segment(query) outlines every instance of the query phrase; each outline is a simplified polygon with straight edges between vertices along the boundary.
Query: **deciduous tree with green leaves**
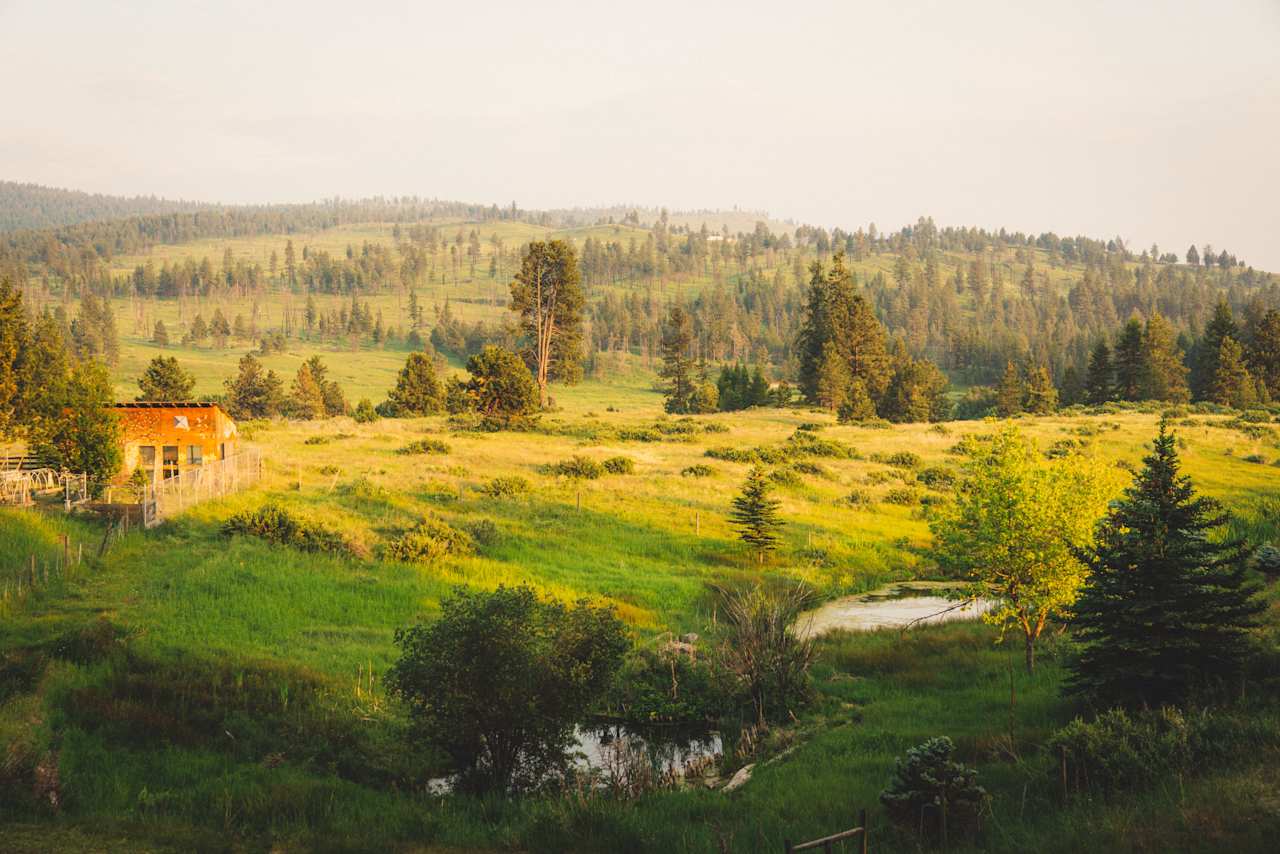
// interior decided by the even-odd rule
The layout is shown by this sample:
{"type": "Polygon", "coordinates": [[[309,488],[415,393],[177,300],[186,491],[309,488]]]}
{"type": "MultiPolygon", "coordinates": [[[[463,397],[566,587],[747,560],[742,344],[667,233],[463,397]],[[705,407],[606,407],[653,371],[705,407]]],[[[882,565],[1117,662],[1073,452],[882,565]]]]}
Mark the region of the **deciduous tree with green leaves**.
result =
{"type": "Polygon", "coordinates": [[[1087,572],[1077,553],[1092,544],[1094,528],[1119,486],[1117,470],[1080,453],[1047,460],[1027,437],[1012,426],[995,435],[990,443],[964,439],[962,449],[968,457],[955,501],[943,507],[931,522],[937,558],[943,565],[971,579],[970,596],[990,598],[996,604],[983,618],[1007,631],[1016,629],[1024,636],[1025,666],[1029,673],[1035,669],[1035,645],[1049,620],[1062,615],[1075,600],[1087,572]]]}

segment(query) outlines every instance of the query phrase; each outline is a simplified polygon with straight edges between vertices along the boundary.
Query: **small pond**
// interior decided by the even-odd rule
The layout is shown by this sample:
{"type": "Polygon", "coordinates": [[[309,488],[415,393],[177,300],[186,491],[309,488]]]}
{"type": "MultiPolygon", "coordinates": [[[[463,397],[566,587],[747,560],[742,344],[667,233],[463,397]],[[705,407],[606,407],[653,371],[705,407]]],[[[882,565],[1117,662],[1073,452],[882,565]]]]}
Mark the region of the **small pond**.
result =
{"type": "Polygon", "coordinates": [[[835,630],[869,630],[906,627],[910,624],[933,623],[975,618],[994,607],[993,601],[979,599],[956,608],[960,603],[947,597],[960,586],[947,582],[901,582],[888,585],[868,593],[842,597],[826,603],[801,616],[797,631],[809,637],[835,630]]]}

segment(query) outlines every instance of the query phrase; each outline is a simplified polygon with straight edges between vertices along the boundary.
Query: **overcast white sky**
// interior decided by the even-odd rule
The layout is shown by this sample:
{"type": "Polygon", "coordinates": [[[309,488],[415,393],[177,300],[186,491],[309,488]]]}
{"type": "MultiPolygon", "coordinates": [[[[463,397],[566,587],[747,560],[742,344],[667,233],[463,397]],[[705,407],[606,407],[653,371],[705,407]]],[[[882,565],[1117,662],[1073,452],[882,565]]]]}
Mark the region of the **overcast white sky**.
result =
{"type": "Polygon", "coordinates": [[[1280,271],[1280,0],[1008,2],[665,2],[306,2],[94,2],[1,0],[0,177],[87,190],[231,202],[305,201],[333,195],[409,194],[541,208],[622,202],[684,209],[741,206],[823,225],[898,227],[926,213],[941,223],[1111,237],[1182,252],[1193,241],[1228,249],[1254,265],[1280,271]]]}

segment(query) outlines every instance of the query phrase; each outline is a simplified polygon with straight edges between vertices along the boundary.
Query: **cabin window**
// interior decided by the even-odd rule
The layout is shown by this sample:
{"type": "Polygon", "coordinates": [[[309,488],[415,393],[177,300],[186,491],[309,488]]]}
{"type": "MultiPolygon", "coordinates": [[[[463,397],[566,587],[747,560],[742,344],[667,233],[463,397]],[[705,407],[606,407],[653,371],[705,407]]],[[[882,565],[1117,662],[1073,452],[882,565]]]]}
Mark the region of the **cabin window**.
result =
{"type": "Polygon", "coordinates": [[[190,445],[188,448],[188,463],[191,465],[197,466],[202,464],[202,446],[196,445],[190,445]]]}
{"type": "Polygon", "coordinates": [[[179,472],[179,446],[163,446],[162,451],[162,455],[163,475],[165,479],[171,478],[177,476],[179,472]]]}
{"type": "Polygon", "coordinates": [[[153,478],[156,461],[156,448],[153,446],[139,446],[139,451],[138,468],[144,470],[149,480],[153,478]]]}

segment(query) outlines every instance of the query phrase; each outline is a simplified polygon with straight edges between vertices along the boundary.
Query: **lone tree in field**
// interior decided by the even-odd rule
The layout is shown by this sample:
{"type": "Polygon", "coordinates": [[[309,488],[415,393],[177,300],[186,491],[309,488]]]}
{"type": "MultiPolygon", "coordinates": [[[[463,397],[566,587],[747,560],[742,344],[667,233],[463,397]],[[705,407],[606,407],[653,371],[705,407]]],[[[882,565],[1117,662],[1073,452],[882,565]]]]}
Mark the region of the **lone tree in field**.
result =
{"type": "Polygon", "coordinates": [[[581,599],[572,607],[555,600],[541,598],[527,586],[484,592],[459,590],[443,601],[441,617],[432,624],[420,624],[395,632],[401,655],[385,677],[389,690],[408,705],[416,737],[449,756],[460,775],[460,788],[476,792],[510,792],[534,787],[566,766],[574,728],[604,695],[630,643],[625,628],[612,609],[596,607],[581,599]]]}
{"type": "Polygon", "coordinates": [[[974,582],[969,594],[993,599],[996,606],[983,617],[1006,631],[1016,628],[1024,637],[1026,670],[1034,671],[1034,646],[1050,618],[1062,615],[1075,600],[1087,570],[1076,554],[1091,543],[1094,529],[1115,489],[1116,470],[1079,454],[1046,460],[1026,437],[1012,427],[996,435],[991,443],[963,440],[962,450],[969,456],[955,500],[931,520],[939,562],[968,576],[974,582]]]}
{"type": "Polygon", "coordinates": [[[443,409],[443,388],[436,374],[435,368],[430,358],[423,353],[410,353],[397,378],[396,386],[388,395],[391,413],[397,417],[425,416],[440,413],[443,409]]]}
{"type": "Polygon", "coordinates": [[[749,473],[741,493],[733,499],[729,516],[731,523],[739,532],[739,537],[757,550],[758,559],[763,562],[765,553],[776,549],[779,542],[779,533],[783,524],[778,514],[779,501],[770,497],[771,483],[764,468],[757,464],[749,473]]]}
{"type": "Polygon", "coordinates": [[[1097,545],[1085,552],[1090,574],[1073,611],[1076,638],[1082,642],[1082,651],[1072,663],[1067,692],[1084,696],[1099,705],[1155,706],[1183,701],[1198,688],[1230,681],[1240,674],[1248,652],[1248,632],[1265,606],[1245,579],[1245,563],[1249,550],[1243,543],[1212,540],[1210,534],[1229,520],[1214,500],[1197,496],[1189,478],[1180,474],[1174,438],[1162,423],[1151,454],[1133,483],[1100,524],[1097,545]]]}
{"type": "Polygon", "coordinates": [[[283,404],[283,383],[271,369],[264,372],[260,362],[250,353],[241,358],[237,375],[225,381],[229,414],[238,419],[269,418],[279,414],[283,404]]]}
{"type": "Polygon", "coordinates": [[[527,367],[517,354],[495,345],[488,345],[468,360],[467,369],[471,378],[450,391],[450,411],[474,411],[489,420],[508,425],[512,420],[534,413],[538,407],[538,391],[527,367]]]}
{"type": "Polygon", "coordinates": [[[168,332],[166,327],[162,320],[157,320],[154,327],[151,342],[159,346],[168,346],[170,342],[168,332]]]}
{"type": "Polygon", "coordinates": [[[540,405],[544,408],[548,405],[547,383],[554,379],[572,383],[582,377],[582,314],[584,299],[580,284],[580,272],[574,248],[564,240],[532,241],[511,286],[511,309],[520,313],[523,330],[528,340],[528,356],[538,388],[540,405]]]}
{"type": "Polygon", "coordinates": [[[182,368],[175,357],[157,356],[151,360],[138,382],[141,392],[136,399],[140,401],[183,401],[190,400],[195,384],[195,377],[182,368]]]}
{"type": "Polygon", "coordinates": [[[662,329],[660,345],[663,364],[658,374],[667,382],[664,403],[665,412],[676,414],[690,413],[694,406],[695,384],[693,355],[693,335],[691,322],[688,313],[680,305],[672,305],[662,329]]]}

